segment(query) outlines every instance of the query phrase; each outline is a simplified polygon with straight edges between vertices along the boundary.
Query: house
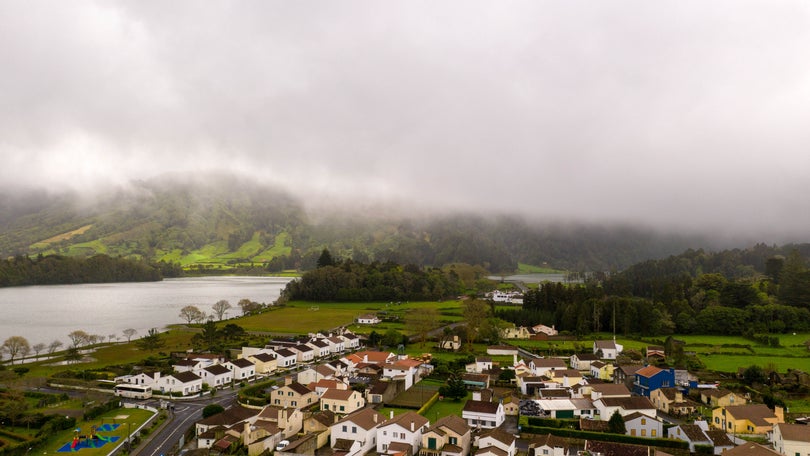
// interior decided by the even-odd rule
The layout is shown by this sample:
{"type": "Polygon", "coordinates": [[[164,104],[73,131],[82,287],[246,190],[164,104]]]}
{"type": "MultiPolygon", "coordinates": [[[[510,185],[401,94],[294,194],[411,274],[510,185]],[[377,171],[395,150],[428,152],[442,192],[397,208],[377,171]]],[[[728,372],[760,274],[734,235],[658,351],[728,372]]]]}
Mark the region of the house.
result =
{"type": "Polygon", "coordinates": [[[595,361],[599,361],[599,357],[592,353],[584,353],[578,354],[571,355],[569,362],[571,368],[583,371],[590,371],[591,364],[595,361]]]}
{"type": "Polygon", "coordinates": [[[339,446],[350,448],[344,455],[347,456],[362,455],[376,448],[377,442],[377,426],[385,421],[385,417],[372,408],[364,408],[348,415],[331,426],[332,446],[333,449],[339,446]],[[345,444],[350,441],[349,445],[345,444]]]}
{"type": "Polygon", "coordinates": [[[400,378],[405,380],[405,389],[409,389],[413,384],[419,381],[418,372],[418,368],[422,363],[421,361],[406,358],[390,363],[383,364],[383,377],[387,378],[396,379],[400,378]]]}
{"type": "Polygon", "coordinates": [[[482,433],[475,441],[479,449],[475,453],[476,456],[488,455],[495,456],[514,456],[516,453],[516,437],[500,428],[495,428],[482,433]],[[496,448],[496,452],[491,450],[496,448]]]}
{"type": "Polygon", "coordinates": [[[332,354],[338,354],[342,353],[346,350],[345,341],[340,337],[336,336],[332,336],[325,339],[328,344],[330,345],[330,349],[332,354]]]}
{"type": "Polygon", "coordinates": [[[550,434],[534,436],[529,442],[528,449],[528,456],[568,456],[568,445],[564,438],[558,437],[550,434]]]}
{"type": "Polygon", "coordinates": [[[719,407],[712,410],[712,426],[728,433],[737,434],[766,434],[772,431],[775,424],[780,423],[784,423],[784,411],[782,407],[777,406],[774,411],[770,410],[765,404],[748,404],[735,406],[719,407]]]}
{"type": "Polygon", "coordinates": [[[553,324],[551,327],[541,324],[537,325],[532,327],[531,330],[534,334],[542,334],[546,336],[554,336],[558,335],[558,332],[553,324]]]}
{"type": "Polygon", "coordinates": [[[254,421],[254,424],[259,423],[273,423],[281,430],[283,438],[287,439],[294,436],[301,431],[303,427],[304,415],[301,410],[293,408],[268,405],[263,408],[254,421]]]}
{"type": "Polygon", "coordinates": [[[698,408],[698,404],[688,398],[684,398],[683,394],[678,388],[672,387],[658,388],[650,393],[650,399],[657,409],[665,413],[677,416],[688,416],[696,412],[698,408]]]}
{"type": "Polygon", "coordinates": [[[298,354],[290,349],[288,348],[280,348],[275,351],[274,349],[277,361],[277,367],[280,369],[289,369],[295,366],[297,362],[298,354]]]}
{"type": "Polygon", "coordinates": [[[614,383],[620,383],[625,384],[628,388],[632,389],[635,381],[635,372],[644,367],[644,366],[637,364],[623,364],[614,369],[614,383]]]}
{"type": "Polygon", "coordinates": [[[303,425],[303,434],[307,435],[312,434],[319,434],[319,440],[316,448],[321,448],[325,446],[331,437],[331,426],[337,422],[338,416],[331,411],[321,410],[304,418],[303,425]]]}
{"type": "Polygon", "coordinates": [[[256,371],[255,364],[249,360],[244,358],[228,361],[223,365],[232,372],[232,377],[234,381],[250,381],[255,377],[256,371]]]}
{"type": "Polygon", "coordinates": [[[352,413],[360,409],[365,406],[365,400],[359,391],[348,389],[329,389],[320,397],[320,410],[329,410],[337,414],[344,415],[352,413]]]}
{"type": "Polygon", "coordinates": [[[221,364],[215,364],[195,371],[195,374],[202,378],[203,382],[207,384],[212,388],[223,388],[230,385],[233,379],[233,373],[221,364]]]}
{"type": "Polygon", "coordinates": [[[663,423],[656,418],[637,412],[635,412],[628,415],[623,416],[627,435],[633,436],[654,438],[663,437],[663,423]]]}
{"type": "Polygon", "coordinates": [[[778,423],[773,427],[772,442],[775,450],[784,455],[793,455],[798,454],[804,456],[810,454],[810,429],[807,425],[778,423]]]}
{"type": "Polygon", "coordinates": [[[468,364],[465,367],[466,372],[473,373],[480,373],[491,370],[493,367],[492,359],[489,357],[476,357],[474,363],[468,364]]]}
{"type": "MultiPolygon", "coordinates": [[[[528,366],[534,376],[544,376],[551,377],[551,372],[555,370],[562,370],[569,369],[564,360],[557,358],[536,358],[529,361],[528,366]]],[[[576,376],[581,376],[578,371],[576,376]]]]}
{"type": "MultiPolygon", "coordinates": [[[[195,423],[195,434],[198,440],[198,448],[210,448],[215,442],[223,437],[225,430],[230,429],[241,423],[247,422],[252,419],[257,415],[258,411],[237,405],[229,408],[221,412],[203,419],[195,423]],[[220,432],[208,432],[218,428],[220,432]]],[[[242,433],[242,427],[239,427],[238,433],[242,433]]],[[[194,374],[187,372],[186,374],[194,374]]]]}
{"type": "Polygon", "coordinates": [[[151,389],[160,391],[161,393],[180,394],[184,396],[201,393],[202,389],[203,379],[192,372],[184,372],[174,373],[164,376],[158,372],[154,374],[154,381],[151,389]]]}
{"type": "Polygon", "coordinates": [[[484,389],[489,388],[490,375],[486,374],[465,373],[461,375],[462,380],[468,389],[484,389]]]}
{"type": "Polygon", "coordinates": [[[502,339],[529,339],[532,335],[531,331],[527,328],[523,326],[516,327],[513,323],[513,326],[500,329],[500,335],[502,339]]]}
{"type": "Polygon", "coordinates": [[[421,442],[423,433],[429,428],[429,421],[424,417],[412,411],[410,411],[391,418],[378,426],[377,431],[377,453],[384,454],[395,454],[399,452],[405,452],[408,454],[415,455],[419,449],[421,442]]]}
{"type": "Polygon", "coordinates": [[[518,355],[518,348],[510,345],[497,345],[493,346],[487,346],[487,354],[492,356],[505,355],[510,356],[514,355],[518,355]]]}
{"type": "Polygon", "coordinates": [[[344,357],[341,359],[351,364],[356,365],[363,363],[382,364],[391,362],[397,358],[397,357],[394,353],[377,351],[365,350],[367,351],[355,352],[344,357]]]}
{"type": "Polygon", "coordinates": [[[583,378],[580,371],[573,369],[559,369],[551,371],[551,380],[565,388],[569,388],[583,383],[583,378]]]}
{"type": "Polygon", "coordinates": [[[426,430],[422,436],[422,442],[421,449],[419,453],[420,456],[464,456],[468,455],[471,445],[471,429],[463,419],[455,415],[449,415],[440,419],[426,430]]]}
{"type": "Polygon", "coordinates": [[[647,397],[639,396],[633,396],[629,397],[607,398],[601,398],[593,402],[595,408],[599,411],[600,420],[608,421],[614,412],[618,410],[621,415],[625,416],[635,412],[641,413],[651,417],[656,417],[656,410],[654,406],[647,397]]]}
{"type": "Polygon", "coordinates": [[[781,454],[762,445],[752,442],[746,442],[743,444],[723,452],[722,456],[774,456],[781,454]]]}
{"type": "Polygon", "coordinates": [[[271,374],[277,370],[277,364],[276,355],[269,353],[258,353],[248,356],[246,358],[254,363],[255,373],[261,375],[266,375],[271,374]]]}
{"type": "Polygon", "coordinates": [[[747,404],[747,400],[743,397],[738,395],[735,393],[725,389],[719,388],[703,388],[701,391],[701,402],[709,405],[712,407],[724,407],[736,405],[743,405],[747,404]]]}
{"type": "Polygon", "coordinates": [[[309,406],[317,402],[318,398],[316,393],[305,386],[295,381],[292,381],[290,377],[285,378],[285,385],[273,391],[270,399],[273,405],[284,407],[301,408],[309,406]]]}
{"type": "Polygon", "coordinates": [[[359,324],[368,325],[372,325],[379,324],[382,320],[374,314],[364,314],[357,317],[356,322],[359,324]]]}
{"type": "Polygon", "coordinates": [[[296,354],[296,364],[308,364],[313,362],[315,358],[316,351],[311,347],[302,343],[297,344],[293,345],[286,347],[286,348],[296,354]]]}
{"type": "Polygon", "coordinates": [[[323,339],[315,338],[306,343],[306,345],[314,350],[316,359],[321,358],[328,357],[331,353],[331,347],[329,343],[323,339]]]}
{"type": "Polygon", "coordinates": [[[505,420],[505,411],[502,403],[482,400],[481,392],[477,391],[473,393],[473,399],[467,401],[462,411],[462,417],[471,428],[479,428],[489,429],[499,427],[505,420]]]}
{"type": "Polygon", "coordinates": [[[695,445],[703,445],[705,446],[712,445],[712,441],[705,433],[703,428],[695,424],[680,424],[668,429],[667,434],[668,438],[686,441],[689,445],[689,449],[690,453],[695,453],[695,445]]]}
{"type": "Polygon", "coordinates": [[[663,369],[653,366],[647,366],[640,369],[635,372],[635,378],[633,386],[633,393],[650,398],[650,393],[658,388],[675,386],[674,369],[663,369]]]}
{"type": "Polygon", "coordinates": [[[600,357],[602,359],[615,360],[618,356],[623,350],[623,346],[615,342],[615,340],[596,340],[593,344],[593,353],[600,357]]]}
{"type": "Polygon", "coordinates": [[[338,336],[344,341],[344,345],[346,349],[350,350],[354,350],[360,347],[360,338],[355,334],[347,331],[342,334],[338,336]]]}
{"type": "Polygon", "coordinates": [[[438,344],[438,348],[444,350],[452,351],[456,351],[460,349],[462,345],[460,339],[458,335],[451,335],[453,336],[439,338],[441,339],[438,344]]]}
{"type": "Polygon", "coordinates": [[[614,365],[611,363],[605,363],[601,361],[595,361],[591,363],[590,372],[591,377],[599,379],[605,381],[613,381],[614,369],[614,365]]]}
{"type": "Polygon", "coordinates": [[[726,432],[718,429],[708,429],[703,432],[708,436],[711,441],[714,448],[714,455],[721,455],[726,451],[736,446],[734,442],[732,442],[726,432]]]}
{"type": "Polygon", "coordinates": [[[544,412],[549,418],[558,419],[571,419],[583,415],[590,417],[595,411],[591,402],[587,400],[576,400],[568,398],[553,398],[551,399],[546,399],[534,400],[540,410],[544,412]]]}
{"type": "Polygon", "coordinates": [[[627,387],[621,384],[604,383],[602,384],[594,384],[589,386],[590,390],[590,396],[593,401],[601,398],[613,397],[611,398],[622,397],[630,397],[631,394],[627,387]]]}
{"type": "Polygon", "coordinates": [[[154,374],[141,373],[136,375],[127,375],[123,376],[115,377],[114,381],[117,383],[125,383],[137,385],[153,385],[155,382],[155,378],[154,374]]]}
{"type": "Polygon", "coordinates": [[[648,362],[655,362],[667,359],[666,358],[665,349],[666,348],[662,346],[653,345],[646,347],[646,358],[648,362]]]}

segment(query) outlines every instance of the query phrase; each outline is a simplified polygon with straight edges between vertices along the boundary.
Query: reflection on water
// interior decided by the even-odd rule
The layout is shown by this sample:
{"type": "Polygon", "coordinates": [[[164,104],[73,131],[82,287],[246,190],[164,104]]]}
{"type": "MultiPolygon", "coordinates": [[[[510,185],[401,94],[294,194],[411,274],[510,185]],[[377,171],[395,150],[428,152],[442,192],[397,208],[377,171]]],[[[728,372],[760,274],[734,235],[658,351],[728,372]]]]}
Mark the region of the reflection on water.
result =
{"type": "Polygon", "coordinates": [[[83,330],[90,334],[101,336],[106,340],[127,340],[121,333],[125,328],[133,328],[137,330],[136,338],[146,334],[149,328],[162,328],[166,325],[185,322],[179,316],[180,308],[192,304],[208,314],[212,313],[211,306],[219,300],[228,300],[233,307],[225,318],[241,315],[237,302],[244,298],[261,303],[269,304],[276,300],[290,279],[273,277],[205,277],[195,278],[169,279],[159,282],[39,286],[0,288],[0,305],[3,315],[0,325],[0,342],[13,335],[25,336],[32,345],[40,342],[47,344],[55,340],[60,340],[67,345],[67,335],[74,330],[83,330]]]}

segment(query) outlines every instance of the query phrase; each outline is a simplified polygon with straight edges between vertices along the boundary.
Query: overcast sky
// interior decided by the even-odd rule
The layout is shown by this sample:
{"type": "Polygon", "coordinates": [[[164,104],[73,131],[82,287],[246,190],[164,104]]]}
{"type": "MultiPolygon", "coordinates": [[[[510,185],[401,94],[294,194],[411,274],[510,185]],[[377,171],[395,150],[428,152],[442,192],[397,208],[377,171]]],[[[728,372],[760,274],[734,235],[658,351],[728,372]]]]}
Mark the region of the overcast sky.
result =
{"type": "Polygon", "coordinates": [[[771,232],[775,239],[805,239],[810,223],[810,2],[792,1],[458,1],[115,2],[107,1],[10,1],[0,3],[0,179],[7,183],[88,189],[102,182],[147,178],[168,171],[234,170],[277,183],[307,197],[323,192],[344,197],[381,198],[439,207],[511,210],[542,217],[645,223],[661,227],[718,229],[735,233],[771,232]]]}

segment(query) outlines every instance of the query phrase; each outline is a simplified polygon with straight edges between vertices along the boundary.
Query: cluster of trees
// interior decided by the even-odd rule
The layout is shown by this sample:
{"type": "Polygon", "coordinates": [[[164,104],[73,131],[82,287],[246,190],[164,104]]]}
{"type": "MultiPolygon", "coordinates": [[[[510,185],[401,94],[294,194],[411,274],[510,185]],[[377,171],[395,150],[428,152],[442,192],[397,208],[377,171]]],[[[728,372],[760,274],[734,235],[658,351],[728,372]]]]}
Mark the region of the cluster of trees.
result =
{"type": "Polygon", "coordinates": [[[333,260],[325,249],[318,261],[320,267],[303,275],[300,280],[290,282],[285,289],[283,295],[288,299],[328,302],[349,302],[438,300],[459,294],[462,290],[458,276],[452,272],[447,273],[437,268],[424,269],[413,265],[400,266],[394,263],[376,263],[367,264],[346,260],[339,263],[333,260]]]}
{"type": "Polygon", "coordinates": [[[752,336],[761,333],[778,333],[810,330],[810,269],[797,249],[786,257],[776,256],[761,260],[762,273],[755,271],[753,266],[733,261],[742,257],[740,251],[722,252],[717,254],[689,251],[680,256],[657,261],[648,261],[630,268],[626,271],[596,280],[590,280],[580,286],[547,283],[525,293],[523,309],[500,310],[497,315],[501,318],[521,325],[548,324],[578,334],[603,331],[650,336],[673,334],[715,334],[752,336]],[[731,276],[724,275],[718,270],[727,270],[731,276]]]}
{"type": "MultiPolygon", "coordinates": [[[[233,307],[228,300],[222,300],[218,301],[212,305],[212,310],[211,315],[207,314],[196,306],[192,305],[184,306],[180,311],[179,316],[189,324],[194,323],[202,323],[206,321],[215,319],[221,321],[233,307]]],[[[243,297],[237,304],[241,311],[243,316],[249,315],[261,311],[265,306],[262,304],[243,297]]]]}
{"type": "Polygon", "coordinates": [[[22,256],[0,260],[0,286],[46,285],[57,284],[121,282],[158,281],[165,277],[177,276],[181,272],[178,266],[165,263],[150,264],[144,261],[104,255],[95,255],[87,258],[50,255],[33,258],[22,256]]]}

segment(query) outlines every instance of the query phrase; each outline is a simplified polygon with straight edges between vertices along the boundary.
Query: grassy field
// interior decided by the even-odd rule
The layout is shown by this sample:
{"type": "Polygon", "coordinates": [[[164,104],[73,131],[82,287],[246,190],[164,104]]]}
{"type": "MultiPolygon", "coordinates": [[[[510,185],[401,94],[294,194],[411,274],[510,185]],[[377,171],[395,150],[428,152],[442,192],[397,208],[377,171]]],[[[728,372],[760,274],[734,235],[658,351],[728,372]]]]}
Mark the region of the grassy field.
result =
{"type": "MultiPolygon", "coordinates": [[[[76,428],[81,429],[80,434],[85,435],[89,434],[91,425],[99,426],[104,423],[110,424],[114,423],[119,425],[115,430],[99,433],[100,436],[118,438],[117,442],[110,442],[98,448],[84,448],[79,451],[82,456],[99,456],[106,455],[121,442],[127,438],[130,428],[133,432],[153,414],[149,411],[138,409],[126,409],[122,408],[111,411],[94,420],[78,422],[76,428]]],[[[38,449],[37,454],[54,454],[66,444],[72,442],[75,434],[73,430],[65,430],[57,433],[42,447],[38,449]]]]}

